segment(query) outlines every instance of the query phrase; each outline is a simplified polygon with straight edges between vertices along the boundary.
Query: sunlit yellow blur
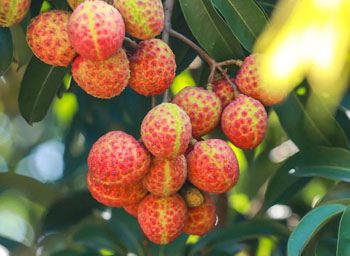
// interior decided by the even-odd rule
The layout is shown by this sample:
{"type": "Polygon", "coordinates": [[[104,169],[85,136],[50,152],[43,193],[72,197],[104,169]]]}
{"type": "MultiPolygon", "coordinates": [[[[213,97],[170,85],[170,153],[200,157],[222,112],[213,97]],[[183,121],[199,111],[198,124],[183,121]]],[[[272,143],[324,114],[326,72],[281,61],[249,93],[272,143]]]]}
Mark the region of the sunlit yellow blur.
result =
{"type": "Polygon", "coordinates": [[[350,47],[350,0],[280,0],[271,19],[271,23],[257,41],[254,50],[255,53],[260,53],[263,57],[261,60],[261,80],[263,84],[268,90],[282,92],[287,92],[291,90],[305,78],[307,78],[314,91],[325,98],[337,98],[343,93],[347,75],[349,68],[348,56],[350,47]]]}
{"type": "Polygon", "coordinates": [[[195,82],[189,70],[186,70],[176,76],[171,86],[171,90],[173,94],[174,95],[175,95],[185,87],[190,86],[196,86],[195,82]]]}

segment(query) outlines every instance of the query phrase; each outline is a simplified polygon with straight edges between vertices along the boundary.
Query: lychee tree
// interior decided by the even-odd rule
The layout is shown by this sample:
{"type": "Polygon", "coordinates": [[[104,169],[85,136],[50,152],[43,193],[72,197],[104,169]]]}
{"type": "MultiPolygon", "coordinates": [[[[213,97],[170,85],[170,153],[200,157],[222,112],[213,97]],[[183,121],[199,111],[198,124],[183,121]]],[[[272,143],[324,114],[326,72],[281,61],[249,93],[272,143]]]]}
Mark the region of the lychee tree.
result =
{"type": "Polygon", "coordinates": [[[326,91],[318,91],[305,80],[300,80],[293,90],[268,90],[262,81],[261,68],[265,57],[253,47],[278,10],[274,0],[6,0],[0,1],[0,250],[16,255],[290,255],[349,255],[350,204],[350,126],[349,113],[350,99],[348,89],[341,93],[342,99],[330,106],[325,99],[326,91]]]}

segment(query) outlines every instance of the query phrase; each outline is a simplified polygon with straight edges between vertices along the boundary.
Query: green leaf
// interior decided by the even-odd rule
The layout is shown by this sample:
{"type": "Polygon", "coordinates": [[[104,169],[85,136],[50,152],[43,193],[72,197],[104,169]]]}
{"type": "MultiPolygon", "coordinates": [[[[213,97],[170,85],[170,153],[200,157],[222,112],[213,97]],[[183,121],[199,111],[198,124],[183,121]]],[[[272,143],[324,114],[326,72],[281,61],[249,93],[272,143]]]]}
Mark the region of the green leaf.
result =
{"type": "Polygon", "coordinates": [[[13,56],[13,46],[12,42],[11,33],[9,29],[8,28],[0,27],[0,60],[1,58],[0,65],[0,76],[1,76],[6,73],[11,64],[13,56]]]}
{"type": "Polygon", "coordinates": [[[312,210],[308,214],[303,217],[292,233],[288,241],[287,250],[289,256],[296,256],[300,255],[307,244],[310,240],[324,224],[325,224],[333,217],[339,214],[344,210],[346,206],[339,204],[335,204],[331,205],[321,206],[312,210]]]}
{"type": "Polygon", "coordinates": [[[34,56],[33,56],[25,72],[21,85],[19,96],[19,106],[21,114],[29,124],[40,121],[44,118],[61,84],[64,77],[69,69],[65,67],[56,67],[48,65],[42,62],[34,56]]]}
{"type": "Polygon", "coordinates": [[[265,14],[263,10],[258,6],[254,0],[211,0],[214,4],[220,11],[234,34],[245,49],[251,52],[254,44],[256,40],[268,22],[265,14]]]}
{"type": "Polygon", "coordinates": [[[350,205],[350,184],[345,182],[340,182],[330,189],[327,193],[317,204],[317,206],[319,205],[332,204],[341,204],[350,205]]]}
{"type": "Polygon", "coordinates": [[[221,61],[229,59],[243,59],[244,55],[241,47],[238,41],[228,26],[215,10],[210,0],[180,0],[181,7],[186,21],[194,36],[207,53],[217,61],[221,61]]]}
{"type": "Polygon", "coordinates": [[[14,50],[14,58],[18,64],[19,69],[21,67],[29,61],[33,54],[27,43],[26,38],[26,30],[24,30],[21,24],[16,24],[18,25],[13,26],[10,28],[13,40],[14,50]]]}
{"type": "Polygon", "coordinates": [[[350,251],[350,206],[348,206],[345,210],[341,218],[339,226],[338,240],[337,249],[337,256],[348,256],[350,251]]]}

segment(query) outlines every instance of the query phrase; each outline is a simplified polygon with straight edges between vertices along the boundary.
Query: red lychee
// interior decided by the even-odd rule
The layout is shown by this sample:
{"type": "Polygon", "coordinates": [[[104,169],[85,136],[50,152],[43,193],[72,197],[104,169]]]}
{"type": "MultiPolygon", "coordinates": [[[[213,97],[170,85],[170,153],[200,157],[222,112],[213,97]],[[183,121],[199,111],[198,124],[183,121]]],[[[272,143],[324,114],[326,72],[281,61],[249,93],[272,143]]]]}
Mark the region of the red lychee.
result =
{"type": "MultiPolygon", "coordinates": [[[[227,105],[233,101],[235,97],[235,93],[232,86],[227,80],[225,77],[224,77],[217,81],[214,81],[213,84],[213,92],[219,97],[222,104],[222,109],[224,109],[227,105]]],[[[231,82],[234,83],[235,79],[234,78],[230,78],[231,82]]]]}
{"type": "Polygon", "coordinates": [[[146,189],[153,194],[160,196],[168,196],[173,194],[177,192],[181,188],[184,183],[187,176],[187,164],[184,155],[181,155],[171,160],[165,159],[154,158],[152,161],[150,170],[143,179],[143,183],[146,189]]]}
{"type": "Polygon", "coordinates": [[[183,230],[185,223],[187,219],[187,208],[185,203],[183,199],[179,194],[175,194],[171,196],[165,197],[158,197],[154,195],[149,194],[142,200],[139,206],[138,211],[138,221],[141,228],[150,241],[159,244],[166,244],[171,242],[177,238],[183,230]]]}
{"type": "Polygon", "coordinates": [[[67,26],[69,18],[71,14],[70,12],[59,10],[51,10],[40,14],[33,19],[27,29],[27,38],[28,44],[35,55],[42,61],[50,65],[57,66],[69,66],[76,55],[76,52],[73,48],[68,39],[67,26]]]}
{"type": "Polygon", "coordinates": [[[189,117],[186,112],[176,105],[171,103],[162,103],[148,112],[141,125],[141,134],[142,140],[147,148],[155,157],[160,158],[172,159],[182,154],[184,154],[191,138],[191,133],[192,129],[189,117]]]}
{"type": "Polygon", "coordinates": [[[189,154],[187,158],[188,164],[188,177],[191,183],[203,191],[217,194],[226,192],[232,188],[237,182],[239,175],[239,166],[235,154],[228,144],[224,141],[219,139],[208,139],[208,140],[197,142],[194,147],[194,148],[189,154]]]}
{"type": "Polygon", "coordinates": [[[140,203],[140,202],[126,206],[123,207],[125,211],[137,218],[138,214],[138,207],[140,203]]]}
{"type": "MultiPolygon", "coordinates": [[[[70,7],[74,10],[77,6],[86,1],[87,0],[67,0],[68,3],[70,7]]],[[[113,3],[113,0],[103,0],[103,1],[108,3],[111,4],[113,3]]]]}
{"type": "Polygon", "coordinates": [[[186,87],[176,94],[172,102],[176,104],[182,108],[186,112],[190,118],[192,126],[192,135],[195,139],[203,136],[212,131],[219,122],[222,109],[221,103],[219,98],[214,92],[197,87],[186,87]]]}
{"type": "Polygon", "coordinates": [[[130,78],[129,83],[130,87],[138,93],[147,96],[163,94],[170,86],[175,76],[176,65],[175,61],[175,57],[172,51],[168,45],[159,39],[144,40],[139,44],[135,53],[129,58],[130,62],[130,78]]]}
{"type": "Polygon", "coordinates": [[[17,24],[23,20],[27,13],[30,7],[31,1],[29,0],[1,0],[0,7],[0,27],[9,27],[17,24]]]}
{"type": "Polygon", "coordinates": [[[216,210],[214,202],[210,194],[206,193],[204,195],[204,202],[200,206],[188,209],[188,218],[184,228],[183,232],[190,235],[197,235],[202,236],[206,234],[212,230],[215,226],[216,220],[216,210]]]}
{"type": "Polygon", "coordinates": [[[146,149],[133,137],[121,131],[112,131],[99,138],[97,142],[95,142],[90,151],[88,158],[88,168],[95,179],[106,184],[123,184],[123,185],[135,183],[141,180],[149,170],[151,160],[150,155],[146,149]]]}
{"type": "Polygon", "coordinates": [[[264,137],[266,129],[267,123],[267,114],[263,105],[259,101],[247,96],[240,94],[235,100],[226,107],[222,115],[221,122],[222,129],[227,138],[236,146],[242,149],[251,149],[259,145],[264,137]]]}

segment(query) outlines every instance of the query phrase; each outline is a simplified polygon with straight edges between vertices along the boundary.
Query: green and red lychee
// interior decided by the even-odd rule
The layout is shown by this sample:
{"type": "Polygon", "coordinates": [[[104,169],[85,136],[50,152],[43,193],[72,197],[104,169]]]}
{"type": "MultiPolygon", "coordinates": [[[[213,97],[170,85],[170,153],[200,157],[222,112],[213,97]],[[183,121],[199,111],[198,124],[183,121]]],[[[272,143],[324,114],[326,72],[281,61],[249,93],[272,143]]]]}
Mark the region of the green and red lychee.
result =
{"type": "Polygon", "coordinates": [[[217,216],[216,215],[216,210],[214,202],[210,194],[206,193],[204,195],[204,202],[200,206],[188,209],[188,218],[184,228],[183,232],[190,235],[197,235],[202,236],[206,234],[212,230],[215,226],[217,216]]]}
{"type": "Polygon", "coordinates": [[[141,228],[150,241],[159,244],[166,244],[171,242],[177,238],[180,234],[184,228],[187,217],[187,208],[185,202],[181,196],[177,193],[167,197],[160,197],[150,194],[145,197],[141,202],[138,208],[138,221],[141,228]]]}
{"type": "Polygon", "coordinates": [[[154,158],[152,161],[150,171],[146,175],[143,180],[143,184],[146,189],[153,194],[159,196],[168,196],[173,194],[180,190],[186,179],[187,175],[187,164],[184,155],[180,155],[173,159],[164,159],[154,158]]]}
{"type": "Polygon", "coordinates": [[[207,140],[198,142],[194,145],[194,149],[189,154],[187,158],[188,168],[188,177],[191,183],[203,191],[217,194],[229,191],[237,182],[239,175],[239,166],[235,154],[228,144],[224,141],[219,139],[209,139],[207,140]]]}
{"type": "Polygon", "coordinates": [[[142,140],[147,148],[155,157],[160,158],[172,159],[180,155],[184,154],[190,141],[192,128],[190,120],[186,112],[176,105],[171,103],[162,103],[149,111],[143,120],[141,126],[141,134],[142,140]]]}
{"type": "Polygon", "coordinates": [[[81,4],[75,9],[68,22],[68,31],[69,39],[72,45],[81,56],[93,60],[104,60],[114,55],[122,45],[125,35],[125,27],[123,19],[118,10],[105,2],[98,0],[94,1],[87,1],[81,4]]]}
{"type": "Polygon", "coordinates": [[[67,27],[68,21],[71,14],[70,12],[59,10],[51,10],[40,14],[32,20],[27,29],[27,37],[28,45],[36,56],[42,61],[50,65],[57,66],[69,66],[73,60],[77,53],[76,52],[70,43],[68,38],[67,27]]]}
{"type": "MultiPolygon", "coordinates": [[[[219,80],[213,82],[213,86],[212,91],[219,97],[222,104],[222,109],[224,109],[227,105],[233,101],[235,97],[235,93],[232,86],[227,80],[225,77],[224,77],[219,80]]],[[[235,79],[234,78],[230,78],[231,82],[234,83],[235,79]]]]}
{"type": "Polygon", "coordinates": [[[235,100],[226,107],[222,115],[221,124],[222,129],[227,138],[236,146],[242,149],[252,149],[259,145],[263,139],[266,131],[267,121],[267,115],[266,111],[264,107],[259,101],[252,98],[248,96],[240,94],[235,100]]]}
{"type": "Polygon", "coordinates": [[[29,0],[1,0],[0,5],[0,27],[9,27],[17,24],[23,20],[27,13],[30,7],[31,1],[29,0]]]}
{"type": "Polygon", "coordinates": [[[138,214],[138,207],[141,201],[139,202],[137,202],[137,203],[126,206],[123,207],[125,211],[129,213],[131,215],[137,218],[138,214]]]}
{"type": "Polygon", "coordinates": [[[159,39],[152,39],[140,42],[137,49],[133,55],[129,58],[130,62],[130,73],[129,86],[138,93],[147,96],[159,95],[165,92],[170,86],[175,77],[175,72],[176,68],[175,57],[172,51],[168,45],[159,39]]]}
{"type": "Polygon", "coordinates": [[[120,12],[124,19],[126,28],[126,32],[130,35],[138,39],[144,40],[153,38],[161,33],[163,29],[164,25],[164,13],[162,4],[161,0],[114,0],[114,5],[120,12]]]}
{"type": "Polygon", "coordinates": [[[222,109],[221,102],[218,96],[214,92],[197,87],[186,87],[176,94],[172,102],[176,104],[182,108],[186,112],[190,118],[192,126],[192,134],[194,138],[199,138],[205,135],[210,132],[216,127],[219,122],[222,109]]]}
{"type": "MultiPolygon", "coordinates": [[[[67,0],[68,3],[70,7],[74,10],[79,5],[84,2],[88,0],[67,0]]],[[[113,0],[101,0],[108,3],[109,4],[113,4],[113,0]]]]}
{"type": "Polygon", "coordinates": [[[96,180],[104,184],[123,185],[136,183],[140,181],[149,170],[151,159],[150,155],[146,149],[133,137],[121,131],[112,131],[99,138],[97,142],[95,142],[90,151],[88,158],[88,167],[89,171],[96,180]]]}
{"type": "Polygon", "coordinates": [[[259,70],[261,63],[258,57],[262,58],[261,55],[252,54],[245,59],[243,64],[240,69],[235,79],[235,83],[238,87],[239,91],[246,95],[258,100],[266,106],[270,106],[280,102],[285,98],[286,92],[279,90],[274,89],[268,86],[265,86],[262,82],[259,74],[259,70]]]}
{"type": "Polygon", "coordinates": [[[128,184],[124,185],[109,183],[105,183],[99,180],[95,179],[90,171],[87,176],[87,182],[88,188],[91,194],[96,200],[105,205],[115,207],[122,207],[138,203],[146,196],[147,190],[143,186],[141,182],[134,184],[128,184]]]}
{"type": "Polygon", "coordinates": [[[120,95],[127,85],[129,77],[129,62],[125,52],[121,47],[115,55],[105,60],[97,61],[92,61],[80,56],[75,59],[72,65],[72,74],[74,79],[83,90],[94,97],[108,99],[120,95]]]}

